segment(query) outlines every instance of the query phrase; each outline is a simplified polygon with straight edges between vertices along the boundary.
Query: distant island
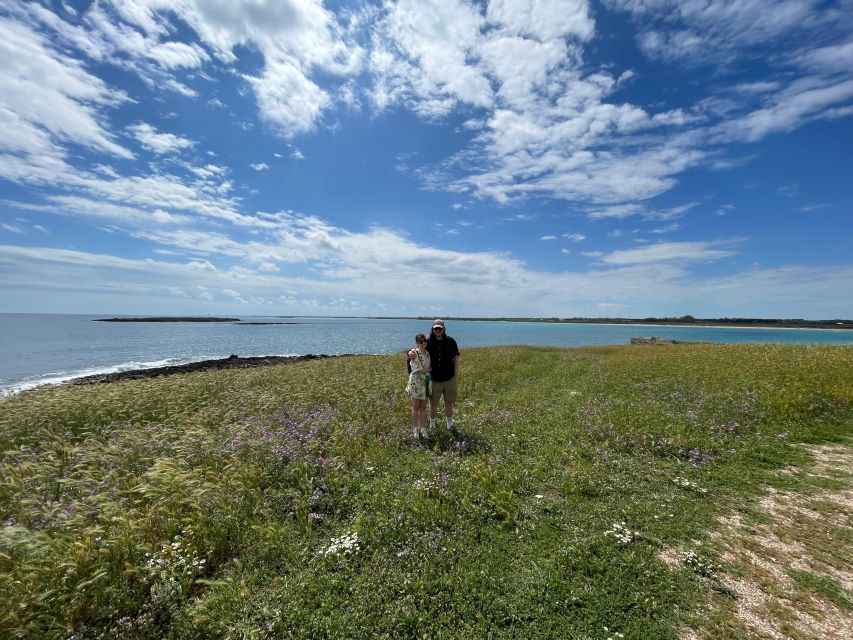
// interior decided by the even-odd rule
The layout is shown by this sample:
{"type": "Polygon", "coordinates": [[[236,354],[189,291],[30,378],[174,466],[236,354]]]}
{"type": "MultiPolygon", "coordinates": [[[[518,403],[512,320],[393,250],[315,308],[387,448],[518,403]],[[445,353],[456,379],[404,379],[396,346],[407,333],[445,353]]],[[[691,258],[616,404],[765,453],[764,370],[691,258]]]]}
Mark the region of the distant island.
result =
{"type": "MultiPolygon", "coordinates": [[[[445,320],[521,322],[569,323],[603,324],[672,325],[704,326],[749,327],[796,328],[853,329],[853,320],[846,319],[818,320],[791,319],[741,318],[696,318],[690,315],[678,317],[617,318],[609,317],[586,318],[580,317],[563,318],[555,317],[454,317],[446,316],[445,320]]],[[[433,317],[422,316],[409,319],[430,321],[433,317]]],[[[402,319],[404,318],[378,317],[376,319],[402,319]]]]}
{"type": "Polygon", "coordinates": [[[95,319],[96,322],[239,322],[239,318],[200,317],[130,317],[128,318],[111,318],[95,319]]]}

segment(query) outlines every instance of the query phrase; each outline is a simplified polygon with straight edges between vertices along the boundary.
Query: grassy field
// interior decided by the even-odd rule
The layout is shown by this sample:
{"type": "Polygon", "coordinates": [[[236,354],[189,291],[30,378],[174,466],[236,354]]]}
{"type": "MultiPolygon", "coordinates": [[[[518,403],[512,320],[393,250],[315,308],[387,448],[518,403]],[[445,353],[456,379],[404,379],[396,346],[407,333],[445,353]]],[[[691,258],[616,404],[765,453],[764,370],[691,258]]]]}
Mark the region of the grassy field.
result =
{"type": "MultiPolygon", "coordinates": [[[[740,531],[761,525],[760,500],[771,490],[819,501],[821,493],[850,489],[850,474],[842,470],[814,475],[785,472],[813,468],[813,454],[799,443],[849,445],[853,429],[853,351],[850,347],[674,345],[565,349],[509,347],[464,350],[456,418],[464,437],[456,441],[443,429],[428,448],[411,442],[403,356],[366,356],[38,391],[0,401],[0,638],[20,638],[445,638],[749,638],[755,635],[736,614],[739,595],[721,575],[736,566],[728,543],[717,536],[721,521],[737,517],[740,531]]],[[[853,597],[841,578],[851,568],[840,561],[839,574],[799,565],[786,573],[806,603],[851,614],[853,597]]],[[[821,549],[827,558],[849,558],[852,546],[850,514],[841,513],[821,549]]]]}

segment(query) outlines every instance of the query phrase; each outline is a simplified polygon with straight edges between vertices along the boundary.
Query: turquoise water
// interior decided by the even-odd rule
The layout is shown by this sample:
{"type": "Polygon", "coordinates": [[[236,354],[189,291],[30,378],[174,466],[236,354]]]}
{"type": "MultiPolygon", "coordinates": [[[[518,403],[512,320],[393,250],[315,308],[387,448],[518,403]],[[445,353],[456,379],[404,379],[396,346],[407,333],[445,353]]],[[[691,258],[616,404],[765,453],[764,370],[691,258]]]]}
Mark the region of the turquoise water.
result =
{"type": "MultiPolygon", "coordinates": [[[[176,364],[237,354],[241,356],[327,354],[378,354],[399,352],[411,346],[415,334],[429,331],[429,321],[343,318],[242,318],[242,322],[288,322],[275,325],[253,325],[225,323],[114,323],[92,322],[96,318],[105,316],[44,314],[0,314],[0,395],[44,384],[55,383],[85,375],[176,364]]],[[[500,322],[448,321],[448,333],[458,341],[463,354],[466,347],[519,344],[567,346],[627,344],[633,336],[656,336],[678,340],[726,343],[768,343],[853,344],[853,330],[704,327],[500,322]]]]}

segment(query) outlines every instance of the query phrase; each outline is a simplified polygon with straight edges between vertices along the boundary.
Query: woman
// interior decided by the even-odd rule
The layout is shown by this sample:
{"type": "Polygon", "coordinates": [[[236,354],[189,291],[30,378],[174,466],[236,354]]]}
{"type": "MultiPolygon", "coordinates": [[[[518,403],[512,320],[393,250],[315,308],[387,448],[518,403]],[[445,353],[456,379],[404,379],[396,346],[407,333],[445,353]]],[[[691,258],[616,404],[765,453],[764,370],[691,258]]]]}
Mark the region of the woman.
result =
{"type": "Polygon", "coordinates": [[[405,390],[412,400],[411,417],[413,436],[417,438],[426,438],[427,434],[425,429],[427,418],[427,402],[431,368],[430,357],[425,348],[427,340],[425,334],[418,334],[415,338],[416,347],[409,352],[411,370],[405,390]]]}

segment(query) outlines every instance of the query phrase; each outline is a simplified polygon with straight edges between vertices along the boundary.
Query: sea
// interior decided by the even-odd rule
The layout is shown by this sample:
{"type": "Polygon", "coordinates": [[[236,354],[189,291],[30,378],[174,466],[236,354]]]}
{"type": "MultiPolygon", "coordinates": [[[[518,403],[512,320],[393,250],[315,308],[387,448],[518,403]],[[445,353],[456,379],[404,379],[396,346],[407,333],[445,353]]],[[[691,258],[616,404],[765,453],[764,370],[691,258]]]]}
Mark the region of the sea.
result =
{"type": "MultiPolygon", "coordinates": [[[[83,376],[186,363],[235,355],[242,356],[326,354],[390,354],[410,348],[417,333],[429,333],[429,320],[311,317],[241,317],[239,322],[132,322],[97,322],[101,318],[117,316],[1,313],[0,318],[0,397],[43,385],[56,384],[83,376]]],[[[448,320],[446,332],[457,340],[464,355],[464,348],[503,345],[530,345],[573,346],[627,344],[634,336],[653,336],[677,340],[719,343],[784,343],[853,345],[852,330],[596,324],[448,320]]]]}

